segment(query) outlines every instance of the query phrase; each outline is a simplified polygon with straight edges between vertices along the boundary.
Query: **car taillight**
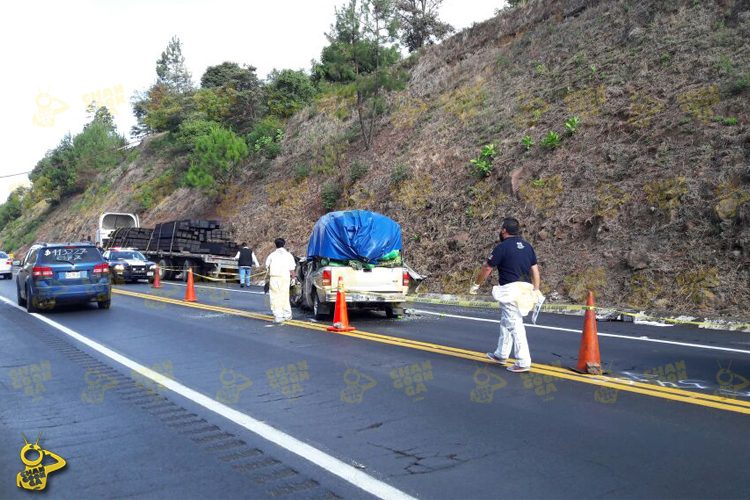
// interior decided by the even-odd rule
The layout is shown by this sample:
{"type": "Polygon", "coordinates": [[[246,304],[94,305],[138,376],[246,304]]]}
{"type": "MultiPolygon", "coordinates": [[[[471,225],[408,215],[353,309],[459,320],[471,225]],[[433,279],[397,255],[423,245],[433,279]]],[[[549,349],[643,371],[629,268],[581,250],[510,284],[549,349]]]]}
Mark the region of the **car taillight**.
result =
{"type": "Polygon", "coordinates": [[[408,271],[403,271],[402,278],[402,284],[404,287],[408,287],[409,286],[410,278],[408,271]]]}
{"type": "Polygon", "coordinates": [[[51,278],[53,275],[53,271],[51,267],[41,266],[34,266],[32,269],[32,276],[34,277],[51,278]]]}
{"type": "Polygon", "coordinates": [[[108,274],[110,270],[108,264],[104,263],[100,264],[95,265],[93,272],[96,276],[96,274],[102,275],[100,274],[108,274]]]}
{"type": "Polygon", "coordinates": [[[8,260],[7,260],[6,264],[8,265],[12,265],[12,260],[10,259],[8,260]]]}
{"type": "Polygon", "coordinates": [[[331,270],[323,270],[322,277],[322,286],[326,287],[327,286],[331,286],[332,282],[332,277],[331,270]]]}

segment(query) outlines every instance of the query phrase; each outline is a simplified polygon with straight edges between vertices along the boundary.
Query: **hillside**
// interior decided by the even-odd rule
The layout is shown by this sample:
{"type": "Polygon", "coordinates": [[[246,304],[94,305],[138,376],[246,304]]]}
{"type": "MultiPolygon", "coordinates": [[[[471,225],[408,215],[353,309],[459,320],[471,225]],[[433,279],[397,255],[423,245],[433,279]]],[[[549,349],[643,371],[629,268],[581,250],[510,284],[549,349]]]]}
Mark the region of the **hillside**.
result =
{"type": "Polygon", "coordinates": [[[40,240],[65,240],[93,234],[101,211],[139,211],[144,225],[185,217],[220,217],[233,226],[240,241],[247,241],[264,257],[277,236],[286,237],[292,250],[303,254],[313,224],[328,204],[336,209],[363,208],[385,213],[402,224],[406,259],[416,269],[430,276],[421,291],[465,293],[475,272],[498,239],[498,222],[505,215],[519,217],[540,258],[544,287],[552,300],[581,301],[586,288],[596,289],[599,303],[641,309],[746,317],[750,304],[750,6],[747,0],[704,2],[664,0],[531,0],[527,6],[508,10],[402,62],[411,75],[406,89],[391,93],[369,150],[361,144],[351,97],[329,93],[293,116],[287,124],[280,156],[272,160],[247,159],[241,182],[216,200],[184,186],[173,190],[172,170],[187,160],[172,154],[160,136],[149,138],[118,167],[100,176],[87,193],[66,200],[50,212],[35,234],[40,240]],[[469,162],[490,142],[496,145],[490,175],[481,178],[469,162]],[[573,133],[565,133],[565,121],[575,116],[581,121],[573,133]],[[551,130],[559,133],[559,144],[542,142],[551,130]]]}

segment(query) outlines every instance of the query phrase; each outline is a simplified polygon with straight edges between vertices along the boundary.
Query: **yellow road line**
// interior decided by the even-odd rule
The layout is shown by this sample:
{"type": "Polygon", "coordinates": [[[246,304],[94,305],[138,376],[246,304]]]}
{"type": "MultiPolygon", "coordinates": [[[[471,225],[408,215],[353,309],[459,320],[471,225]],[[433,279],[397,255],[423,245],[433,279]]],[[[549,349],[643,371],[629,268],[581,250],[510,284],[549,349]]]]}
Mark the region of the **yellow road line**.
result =
{"type": "MultiPolygon", "coordinates": [[[[576,373],[561,367],[536,363],[531,366],[531,373],[630,392],[676,401],[745,414],[750,414],[750,402],[676,388],[659,386],[615,377],[589,375],[576,373]]],[[[495,364],[484,353],[438,344],[356,330],[351,332],[339,332],[337,334],[370,341],[445,355],[485,363],[495,364]]],[[[112,288],[118,294],[176,305],[265,321],[273,321],[273,316],[235,309],[192,302],[112,288]]],[[[295,320],[289,320],[285,324],[311,330],[326,332],[326,325],[312,323],[295,320]]]]}

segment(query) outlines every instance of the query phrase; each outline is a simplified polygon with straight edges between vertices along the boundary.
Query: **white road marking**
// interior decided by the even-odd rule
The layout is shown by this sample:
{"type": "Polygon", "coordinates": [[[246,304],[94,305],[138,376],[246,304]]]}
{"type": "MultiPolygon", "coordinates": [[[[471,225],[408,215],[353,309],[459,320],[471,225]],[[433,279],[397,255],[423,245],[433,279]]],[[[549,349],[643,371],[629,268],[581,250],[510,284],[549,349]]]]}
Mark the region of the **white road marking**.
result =
{"type": "MultiPolygon", "coordinates": [[[[638,341],[657,343],[712,350],[750,354],[750,350],[746,350],[733,348],[714,346],[700,344],[654,339],[644,336],[635,337],[631,336],[605,333],[603,332],[598,332],[598,336],[638,341]]],[[[475,321],[500,324],[500,320],[459,315],[415,309],[410,309],[416,313],[445,317],[475,321]]],[[[581,330],[524,323],[526,327],[545,329],[580,334],[581,330]]]]}
{"type": "MultiPolygon", "coordinates": [[[[40,314],[33,313],[32,316],[126,367],[207,409],[230,420],[265,439],[303,458],[365,491],[380,498],[389,499],[393,498],[408,499],[414,498],[406,493],[361,471],[357,467],[344,462],[296,438],[250,416],[218,402],[188,387],[126,357],[83,335],[40,314]]],[[[0,296],[0,301],[25,312],[25,310],[4,297],[0,296]]]]}
{"type": "MultiPolygon", "coordinates": [[[[264,292],[253,291],[249,290],[240,290],[231,288],[215,287],[208,286],[202,285],[194,285],[195,288],[198,288],[212,290],[224,290],[237,293],[243,293],[252,294],[265,295],[264,292]]],[[[163,281],[162,284],[186,287],[186,284],[182,283],[175,283],[163,281]]]]}

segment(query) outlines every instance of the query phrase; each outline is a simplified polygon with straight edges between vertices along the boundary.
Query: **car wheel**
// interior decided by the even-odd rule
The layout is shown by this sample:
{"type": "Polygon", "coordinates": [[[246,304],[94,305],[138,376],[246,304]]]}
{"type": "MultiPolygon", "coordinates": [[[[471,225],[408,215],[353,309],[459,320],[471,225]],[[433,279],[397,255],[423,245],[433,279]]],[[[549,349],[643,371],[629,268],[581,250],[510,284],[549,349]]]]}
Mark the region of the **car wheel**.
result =
{"type": "Polygon", "coordinates": [[[103,301],[99,301],[97,302],[99,309],[110,309],[111,303],[111,299],[103,301]]]}
{"type": "Polygon", "coordinates": [[[34,303],[34,298],[32,294],[31,294],[28,285],[26,288],[26,309],[28,313],[34,313],[38,311],[38,310],[34,303]]]}
{"type": "Polygon", "coordinates": [[[313,291],[313,312],[315,320],[323,320],[327,319],[330,313],[328,307],[324,306],[320,301],[319,296],[318,298],[317,292],[313,291]]]}
{"type": "Polygon", "coordinates": [[[26,307],[26,303],[27,303],[26,299],[22,298],[20,290],[20,286],[17,282],[17,301],[18,305],[22,307],[26,307]]]}
{"type": "Polygon", "coordinates": [[[12,273],[7,273],[5,276],[5,278],[10,280],[11,278],[12,280],[12,273]]]}

